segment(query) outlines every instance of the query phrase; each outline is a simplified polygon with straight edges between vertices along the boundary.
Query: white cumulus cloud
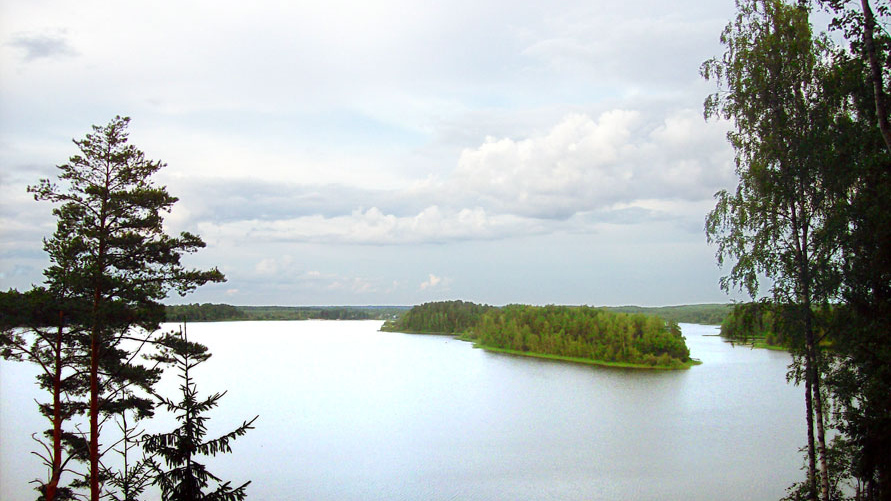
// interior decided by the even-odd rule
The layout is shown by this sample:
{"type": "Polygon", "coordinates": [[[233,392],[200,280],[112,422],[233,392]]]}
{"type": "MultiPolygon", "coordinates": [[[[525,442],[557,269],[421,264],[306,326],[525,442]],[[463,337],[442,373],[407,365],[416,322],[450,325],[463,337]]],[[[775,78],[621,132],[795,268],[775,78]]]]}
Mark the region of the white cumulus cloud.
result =
{"type": "Polygon", "coordinates": [[[426,281],[425,281],[420,284],[420,289],[422,290],[435,288],[441,284],[444,284],[443,278],[435,275],[431,273],[426,281]]]}
{"type": "MultiPolygon", "coordinates": [[[[197,211],[205,219],[197,224],[200,233],[208,242],[263,241],[390,245],[502,239],[516,236],[543,235],[565,230],[592,231],[591,223],[622,220],[632,224],[642,218],[684,218],[689,214],[671,209],[678,204],[652,204],[656,201],[710,202],[713,193],[732,181],[732,157],[724,138],[724,125],[704,122],[698,112],[684,109],[659,119],[648,118],[640,111],[618,109],[593,117],[580,113],[569,114],[542,133],[522,138],[488,138],[476,147],[462,151],[451,174],[442,178],[429,178],[404,189],[387,192],[337,186],[292,186],[293,196],[288,197],[289,187],[244,184],[258,194],[243,193],[238,197],[238,212],[233,212],[223,191],[212,205],[197,211]],[[369,202],[367,208],[344,203],[344,192],[357,205],[369,202]]],[[[278,263],[272,260],[257,263],[257,273],[276,273],[278,263]]]]}
{"type": "MultiPolygon", "coordinates": [[[[485,240],[501,238],[519,233],[542,233],[544,229],[517,216],[508,214],[489,214],[485,209],[479,208],[442,209],[434,204],[413,215],[400,216],[386,213],[375,207],[366,210],[356,209],[351,214],[330,217],[316,215],[270,220],[246,220],[226,222],[199,223],[200,234],[209,242],[238,241],[281,241],[347,244],[351,243],[383,245],[414,243],[433,243],[460,240],[485,240]]],[[[260,262],[256,271],[269,271],[274,263],[260,262]]]]}
{"type": "Polygon", "coordinates": [[[480,147],[463,150],[454,175],[452,190],[469,198],[484,200],[484,206],[495,212],[535,218],[567,218],[578,213],[604,209],[619,203],[627,204],[642,199],[665,198],[698,199],[709,198],[718,186],[732,175],[729,152],[724,141],[724,128],[718,124],[705,123],[697,112],[685,109],[657,122],[645,120],[640,112],[629,110],[612,110],[594,119],[584,114],[570,114],[544,134],[520,140],[488,138],[480,147]]]}

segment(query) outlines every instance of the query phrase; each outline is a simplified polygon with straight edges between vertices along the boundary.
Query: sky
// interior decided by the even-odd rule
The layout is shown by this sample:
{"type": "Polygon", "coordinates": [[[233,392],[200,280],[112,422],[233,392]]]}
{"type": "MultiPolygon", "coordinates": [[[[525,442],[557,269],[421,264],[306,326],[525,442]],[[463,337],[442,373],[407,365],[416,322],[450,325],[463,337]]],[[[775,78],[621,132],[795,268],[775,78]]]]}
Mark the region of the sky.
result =
{"type": "Polygon", "coordinates": [[[717,88],[698,75],[702,61],[721,54],[720,32],[734,14],[733,0],[623,1],[585,0],[309,1],[172,1],[134,2],[35,0],[0,0],[0,289],[27,289],[43,282],[42,270],[49,264],[41,241],[55,230],[51,203],[34,201],[25,188],[52,177],[77,150],[73,142],[118,115],[131,117],[130,142],[166,166],[154,178],[179,200],[165,222],[168,232],[190,231],[202,236],[208,247],[184,259],[189,267],[218,267],[228,278],[168,303],[219,302],[240,305],[409,305],[452,298],[491,304],[674,305],[732,300],[717,285],[722,274],[702,229],[717,190],[734,188],[733,152],[726,140],[727,122],[703,120],[702,101],[717,88]]]}

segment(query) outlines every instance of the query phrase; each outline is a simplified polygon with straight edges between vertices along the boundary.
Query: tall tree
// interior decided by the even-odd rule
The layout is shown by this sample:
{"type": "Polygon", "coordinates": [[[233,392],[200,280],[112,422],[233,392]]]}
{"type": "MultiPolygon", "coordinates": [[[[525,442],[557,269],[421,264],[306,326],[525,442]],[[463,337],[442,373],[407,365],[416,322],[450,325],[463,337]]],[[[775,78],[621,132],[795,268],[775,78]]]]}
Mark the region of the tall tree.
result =
{"type": "Polygon", "coordinates": [[[861,499],[891,499],[891,402],[891,250],[891,102],[891,37],[885,28],[891,20],[891,3],[883,1],[874,2],[874,7],[866,0],[822,0],[833,15],[833,26],[839,29],[849,44],[837,62],[840,86],[849,103],[849,119],[835,144],[846,154],[845,171],[849,177],[848,203],[844,214],[847,230],[841,243],[844,259],[843,297],[847,308],[840,310],[838,335],[834,345],[839,361],[833,372],[830,389],[839,405],[839,427],[851,450],[850,473],[857,478],[861,499]]]}
{"type": "Polygon", "coordinates": [[[780,0],[737,0],[737,18],[726,27],[720,39],[727,49],[723,57],[706,61],[701,70],[706,79],[716,79],[721,90],[706,99],[705,117],[722,117],[734,123],[728,138],[734,148],[739,184],[734,192],[720,191],[715,208],[706,219],[708,241],[717,245],[717,261],[734,260],[730,273],[722,281],[722,287],[739,286],[755,298],[759,292],[759,275],[771,279],[770,297],[793,314],[787,324],[797,336],[804,372],[808,434],[808,483],[812,498],[830,499],[825,431],[825,408],[821,386],[821,364],[816,309],[828,309],[839,290],[838,208],[844,191],[834,168],[837,153],[833,148],[833,128],[843,101],[827,91],[824,85],[835,50],[824,37],[813,37],[807,5],[790,5],[780,0]]]}
{"type": "Polygon", "coordinates": [[[136,363],[134,352],[122,342],[134,336],[143,342],[156,331],[163,318],[163,307],[160,303],[172,289],[184,295],[204,283],[225,280],[217,269],[206,271],[185,269],[180,258],[205,246],[200,238],[190,233],[171,236],[164,232],[163,217],[177,200],[163,187],[155,186],[151,178],[165,164],[147,159],[142,151],[128,143],[129,118],[117,116],[105,126],[93,126],[93,132],[74,142],[80,152],[58,167],[61,186],[47,179],[41,179],[38,185],[29,187],[36,200],[46,200],[59,205],[52,211],[57,219],[57,232],[44,244],[52,263],[45,273],[50,288],[64,289],[69,297],[89,302],[89,308],[82,325],[89,331],[88,344],[85,348],[89,381],[89,480],[91,501],[100,499],[100,432],[103,419],[129,408],[150,415],[154,403],[146,397],[121,398],[123,389],[149,389],[159,376],[159,371],[136,363]]]}
{"type": "Polygon", "coordinates": [[[142,445],[145,451],[163,458],[166,467],[155,465],[156,475],[154,482],[160,487],[163,501],[239,501],[244,499],[249,481],[237,487],[233,487],[208,471],[198,460],[200,456],[214,456],[219,453],[231,453],[230,442],[250,430],[257,417],[243,423],[233,431],[214,439],[206,440],[206,422],[209,418],[204,414],[216,406],[225,393],[215,393],[202,400],[198,400],[198,393],[191,371],[211,357],[206,346],[189,341],[184,328],[177,335],[169,334],[162,343],[168,348],[159,358],[175,365],[182,380],[180,387],[182,399],[177,401],[159,396],[160,401],[169,411],[174,413],[181,426],[170,432],[146,436],[142,445]],[[218,483],[215,489],[208,489],[212,481],[218,483]]]}
{"type": "MultiPolygon", "coordinates": [[[[877,123],[888,152],[891,153],[891,111],[888,107],[888,92],[885,86],[885,74],[888,70],[883,68],[879,55],[880,51],[877,47],[876,32],[877,25],[874,12],[870,5],[868,0],[860,0],[860,6],[863,18],[862,35],[863,50],[869,65],[869,80],[872,86],[877,123]]],[[[879,5],[880,13],[887,15],[891,9],[887,4],[879,5]]]]}
{"type": "Polygon", "coordinates": [[[86,408],[82,398],[86,392],[87,384],[82,372],[78,370],[80,353],[78,340],[83,339],[83,331],[76,328],[74,319],[83,312],[83,305],[52,293],[41,287],[24,293],[12,291],[0,295],[0,356],[8,360],[31,362],[39,368],[38,385],[50,394],[50,402],[39,403],[40,413],[49,420],[51,425],[42,438],[35,437],[43,450],[34,453],[42,459],[47,469],[47,480],[37,480],[38,490],[44,499],[73,499],[74,492],[71,486],[63,487],[61,483],[63,473],[68,471],[71,460],[79,461],[85,458],[86,444],[67,424],[72,417],[83,413],[86,408]]]}

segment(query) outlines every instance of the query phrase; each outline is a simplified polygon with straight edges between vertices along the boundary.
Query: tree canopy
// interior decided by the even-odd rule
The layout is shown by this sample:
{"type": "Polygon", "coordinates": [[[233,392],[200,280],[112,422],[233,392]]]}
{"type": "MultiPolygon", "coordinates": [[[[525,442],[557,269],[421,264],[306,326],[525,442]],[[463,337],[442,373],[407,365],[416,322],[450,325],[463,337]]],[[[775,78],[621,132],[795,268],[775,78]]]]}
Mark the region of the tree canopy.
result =
{"type": "Polygon", "coordinates": [[[733,126],[727,137],[736,152],[737,189],[720,191],[706,222],[707,239],[717,247],[718,263],[728,262],[730,269],[720,284],[726,289],[737,286],[758,300],[765,277],[770,289],[759,299],[770,304],[738,310],[728,321],[728,330],[756,331],[765,327],[762,321],[794,351],[793,379],[805,383],[808,469],[807,480],[792,490],[790,496],[827,500],[844,495],[838,489],[840,477],[854,482],[858,498],[887,499],[891,492],[891,467],[876,451],[888,448],[888,396],[889,330],[891,275],[891,243],[889,225],[891,129],[888,109],[891,40],[876,18],[889,19],[891,8],[885,1],[874,12],[868,1],[828,0],[816,3],[833,15],[832,27],[848,46],[837,44],[827,33],[815,33],[811,21],[814,4],[806,1],[737,0],[737,15],[720,35],[726,53],[703,63],[702,76],[717,81],[719,90],[705,100],[705,116],[727,119],[733,126]],[[830,444],[826,440],[829,425],[845,433],[830,444]],[[847,466],[839,468],[835,458],[846,457],[847,466]],[[826,339],[832,339],[832,351],[824,349],[826,339]]]}
{"type": "Polygon", "coordinates": [[[50,259],[44,288],[20,295],[6,294],[2,299],[27,307],[29,314],[4,315],[3,356],[37,364],[43,368],[42,385],[52,393],[53,402],[41,405],[41,412],[53,419],[52,444],[47,446],[45,460],[50,470],[49,480],[39,487],[45,499],[61,499],[72,493],[58,485],[71,459],[88,462],[88,469],[71,486],[89,485],[90,500],[97,501],[103,496],[102,485],[109,473],[101,464],[100,434],[106,421],[132,413],[138,420],[152,415],[155,405],[149,394],[162,368],[139,359],[139,350],[152,340],[164,317],[163,301],[170,292],[185,294],[206,283],[225,280],[217,269],[205,270],[190,269],[182,264],[182,257],[205,247],[200,237],[184,231],[175,237],[166,233],[163,221],[177,199],[151,179],[165,164],[147,159],[144,153],[128,142],[129,118],[117,116],[104,126],[96,126],[82,139],[73,141],[80,152],[59,167],[57,180],[43,179],[27,189],[36,200],[53,202],[57,226],[54,234],[43,242],[50,259]],[[87,413],[89,429],[82,432],[65,424],[74,414],[87,413]],[[10,324],[18,324],[25,331],[8,330],[10,324]]]}
{"type": "Polygon", "coordinates": [[[418,333],[452,334],[474,342],[483,348],[584,361],[652,367],[675,368],[688,367],[692,360],[677,322],[667,322],[660,317],[638,313],[624,313],[589,307],[508,305],[500,308],[460,301],[426,303],[413,308],[396,321],[386,323],[381,330],[418,333]]]}

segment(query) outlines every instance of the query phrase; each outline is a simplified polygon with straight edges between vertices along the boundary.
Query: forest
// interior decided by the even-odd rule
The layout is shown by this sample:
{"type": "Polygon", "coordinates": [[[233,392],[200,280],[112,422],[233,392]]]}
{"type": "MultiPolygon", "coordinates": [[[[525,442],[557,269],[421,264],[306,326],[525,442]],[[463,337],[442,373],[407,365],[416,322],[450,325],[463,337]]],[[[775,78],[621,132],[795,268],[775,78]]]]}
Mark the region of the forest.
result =
{"type": "Polygon", "coordinates": [[[651,315],[618,312],[584,306],[547,306],[509,305],[499,308],[460,301],[427,303],[413,308],[398,320],[385,323],[381,330],[420,333],[436,333],[457,335],[483,348],[519,354],[620,366],[659,368],[686,368],[694,364],[677,323],[651,315]]]}
{"type": "Polygon", "coordinates": [[[750,344],[759,348],[782,349],[790,349],[793,341],[790,335],[790,330],[783,327],[782,322],[788,312],[776,305],[771,303],[750,302],[737,304],[721,324],[721,336],[735,343],[750,344]]]}
{"type": "Polygon", "coordinates": [[[396,319],[386,321],[381,328],[382,331],[433,334],[442,334],[459,335],[479,323],[483,314],[494,307],[459,300],[451,301],[428,302],[411,308],[396,319]]]}
{"type": "Polygon", "coordinates": [[[248,320],[252,321],[263,320],[307,320],[311,319],[332,320],[383,320],[390,319],[404,312],[408,307],[370,306],[235,306],[225,304],[195,303],[182,305],[166,305],[165,310],[165,318],[169,322],[237,321],[248,320]]]}
{"type": "Polygon", "coordinates": [[[606,307],[610,311],[629,313],[640,313],[656,315],[666,320],[681,323],[690,323],[706,325],[720,325],[733,309],[733,304],[726,303],[722,304],[699,304],[653,307],[628,306],[606,307]]]}
{"type": "MultiPolygon", "coordinates": [[[[458,300],[426,303],[412,308],[404,307],[396,313],[400,318],[388,321],[381,330],[420,333],[441,333],[458,334],[477,321],[480,316],[493,307],[458,300]]],[[[673,306],[653,307],[629,306],[609,306],[601,308],[610,312],[652,315],[658,316],[665,320],[680,323],[692,323],[706,325],[720,325],[734,309],[734,304],[694,304],[673,306]]]]}
{"type": "MultiPolygon", "coordinates": [[[[227,304],[194,303],[179,305],[158,305],[163,309],[165,322],[257,321],[275,320],[386,320],[395,318],[407,311],[409,307],[395,306],[235,306],[227,304]]],[[[0,323],[13,326],[30,325],[52,326],[58,322],[53,316],[53,312],[44,312],[46,302],[34,291],[21,292],[12,289],[6,292],[0,291],[0,323]]]]}
{"type": "MultiPolygon", "coordinates": [[[[805,340],[795,328],[796,310],[791,304],[783,305],[771,302],[749,302],[736,304],[731,312],[721,324],[721,336],[735,343],[749,344],[755,347],[790,351],[801,350],[805,340]]],[[[836,344],[842,342],[846,324],[853,314],[849,306],[842,304],[834,304],[813,312],[819,346],[831,356],[837,356],[836,344]]]]}

